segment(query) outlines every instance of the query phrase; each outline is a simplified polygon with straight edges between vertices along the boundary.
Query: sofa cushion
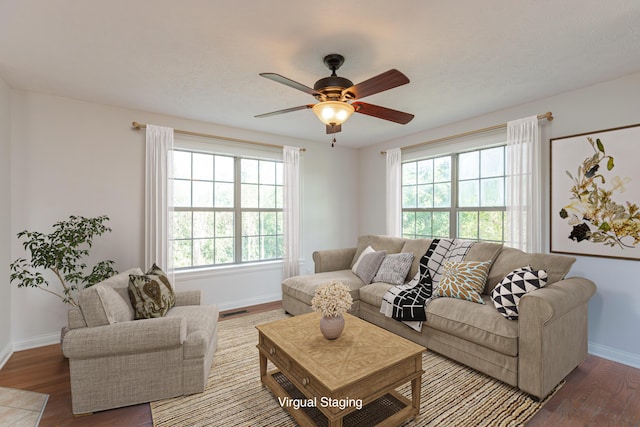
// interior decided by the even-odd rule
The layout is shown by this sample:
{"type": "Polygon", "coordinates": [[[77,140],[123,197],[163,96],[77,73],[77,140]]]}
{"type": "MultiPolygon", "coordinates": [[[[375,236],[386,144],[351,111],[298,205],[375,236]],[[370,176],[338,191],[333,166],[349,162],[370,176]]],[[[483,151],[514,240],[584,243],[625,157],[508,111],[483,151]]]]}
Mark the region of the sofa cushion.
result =
{"type": "Polygon", "coordinates": [[[434,292],[434,296],[439,297],[445,297],[462,299],[481,304],[485,304],[480,294],[484,288],[491,262],[465,261],[446,261],[443,267],[443,274],[434,292]]]}
{"type": "Polygon", "coordinates": [[[491,298],[498,312],[511,321],[518,319],[518,310],[520,299],[525,294],[541,288],[545,286],[547,281],[547,273],[543,270],[533,271],[529,265],[517,269],[508,274],[493,290],[491,294],[491,298]]]}
{"type": "Polygon", "coordinates": [[[359,260],[359,264],[356,270],[356,275],[361,279],[364,284],[368,284],[371,283],[377,272],[380,266],[387,254],[386,250],[382,250],[376,251],[366,254],[359,260]]]}
{"type": "Polygon", "coordinates": [[[499,255],[503,248],[503,244],[484,242],[475,242],[471,247],[467,253],[464,259],[466,261],[488,261],[493,263],[499,255]]]}
{"type": "Polygon", "coordinates": [[[400,252],[410,252],[414,254],[414,258],[412,264],[407,277],[413,278],[419,271],[420,261],[422,257],[428,250],[433,239],[406,239],[406,240],[400,252]]]}
{"type": "MultiPolygon", "coordinates": [[[[80,309],[88,327],[102,326],[110,324],[103,304],[98,294],[96,286],[101,285],[108,286],[112,288],[124,298],[128,298],[127,289],[130,274],[143,274],[142,270],[136,267],[115,275],[102,281],[95,285],[84,289],[79,294],[78,299],[80,309]]],[[[133,309],[131,309],[131,315],[133,320],[133,309]]]]}
{"type": "Polygon", "coordinates": [[[175,304],[175,294],[166,274],[158,267],[154,264],[152,268],[144,275],[130,275],[128,290],[130,301],[134,309],[136,319],[163,317],[175,304]]]}
{"type": "Polygon", "coordinates": [[[525,265],[530,265],[534,271],[544,269],[548,275],[547,284],[552,284],[563,279],[569,271],[576,259],[572,257],[558,255],[534,253],[530,254],[513,248],[505,247],[500,253],[491,267],[484,293],[489,294],[502,279],[512,271],[525,265]]]}
{"type": "Polygon", "coordinates": [[[361,279],[357,276],[350,270],[343,270],[319,273],[307,275],[291,277],[286,279],[282,282],[282,292],[310,306],[313,297],[317,288],[321,285],[329,283],[333,281],[340,281],[350,289],[350,294],[354,302],[359,300],[359,290],[364,284],[361,279]]]}
{"type": "Polygon", "coordinates": [[[399,253],[404,245],[406,239],[398,237],[374,235],[366,235],[358,237],[358,242],[355,254],[351,262],[351,267],[357,261],[361,253],[370,245],[375,251],[385,250],[389,253],[399,253]]]}
{"type": "Polygon", "coordinates": [[[399,285],[403,284],[412,265],[414,255],[412,252],[402,253],[403,252],[396,254],[388,254],[383,260],[373,280],[376,282],[383,282],[395,285],[399,285]]]}
{"type": "Polygon", "coordinates": [[[125,300],[122,295],[113,288],[107,285],[99,284],[95,285],[99,298],[104,309],[107,320],[109,324],[130,321],[134,320],[134,312],[128,298],[125,300]]]}
{"type": "Polygon", "coordinates": [[[191,359],[204,357],[212,339],[217,339],[218,310],[216,306],[210,305],[203,305],[201,306],[176,306],[169,310],[165,317],[183,317],[186,321],[186,340],[183,347],[185,359],[191,359]]]}
{"type": "Polygon", "coordinates": [[[383,298],[386,292],[394,286],[387,283],[381,282],[374,282],[374,283],[361,287],[359,293],[361,301],[376,307],[379,308],[381,307],[383,298]]]}
{"type": "Polygon", "coordinates": [[[507,355],[518,356],[518,322],[512,322],[500,315],[493,305],[489,296],[483,295],[484,304],[470,304],[465,300],[449,298],[438,298],[431,301],[426,307],[427,320],[424,326],[433,328],[507,355]]]}

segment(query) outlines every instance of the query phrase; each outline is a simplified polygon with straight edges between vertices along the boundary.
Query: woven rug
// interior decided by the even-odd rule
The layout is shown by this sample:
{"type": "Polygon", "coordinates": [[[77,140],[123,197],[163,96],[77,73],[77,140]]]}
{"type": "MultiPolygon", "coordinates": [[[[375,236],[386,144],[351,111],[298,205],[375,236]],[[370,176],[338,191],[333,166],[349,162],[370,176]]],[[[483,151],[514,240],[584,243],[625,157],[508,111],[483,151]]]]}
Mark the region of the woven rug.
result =
{"type": "MultiPolygon", "coordinates": [[[[205,391],[200,394],[168,399],[150,403],[154,427],[197,426],[296,426],[295,420],[279,404],[277,398],[261,385],[259,374],[256,325],[280,319],[286,316],[281,309],[219,322],[219,340],[217,352],[205,391]]],[[[427,351],[423,357],[423,370],[420,414],[417,421],[408,422],[405,427],[430,426],[523,426],[547,401],[535,402],[526,393],[433,352],[427,351]]],[[[410,383],[397,390],[410,399],[410,383]]]]}

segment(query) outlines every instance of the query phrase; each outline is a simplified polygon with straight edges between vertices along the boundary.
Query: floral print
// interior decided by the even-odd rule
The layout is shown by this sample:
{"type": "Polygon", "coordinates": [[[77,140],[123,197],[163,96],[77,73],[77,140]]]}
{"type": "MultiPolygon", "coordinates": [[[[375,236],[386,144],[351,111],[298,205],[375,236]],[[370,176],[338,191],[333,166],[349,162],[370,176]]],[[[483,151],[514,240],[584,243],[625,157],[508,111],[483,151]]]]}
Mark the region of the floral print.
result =
{"type": "Polygon", "coordinates": [[[611,172],[615,166],[614,158],[606,153],[603,142],[598,138],[586,138],[595,153],[591,156],[586,158],[579,167],[575,176],[567,169],[566,173],[573,182],[570,192],[570,203],[559,211],[559,216],[567,221],[573,228],[568,238],[576,242],[588,241],[622,249],[635,247],[640,241],[640,211],[637,204],[627,201],[621,204],[613,200],[613,196],[626,190],[624,185],[629,182],[629,178],[620,178],[619,176],[605,177],[605,172],[611,172]]]}

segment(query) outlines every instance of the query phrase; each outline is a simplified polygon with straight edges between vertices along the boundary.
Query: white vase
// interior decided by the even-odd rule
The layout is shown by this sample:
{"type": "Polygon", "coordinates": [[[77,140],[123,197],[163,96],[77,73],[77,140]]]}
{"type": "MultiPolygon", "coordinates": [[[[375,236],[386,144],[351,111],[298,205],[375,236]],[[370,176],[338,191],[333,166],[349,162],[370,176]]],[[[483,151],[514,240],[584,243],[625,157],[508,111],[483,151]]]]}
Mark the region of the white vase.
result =
{"type": "Polygon", "coordinates": [[[322,316],[320,320],[320,329],[324,337],[330,340],[338,338],[342,332],[344,328],[345,321],[343,315],[332,317],[322,316]]]}

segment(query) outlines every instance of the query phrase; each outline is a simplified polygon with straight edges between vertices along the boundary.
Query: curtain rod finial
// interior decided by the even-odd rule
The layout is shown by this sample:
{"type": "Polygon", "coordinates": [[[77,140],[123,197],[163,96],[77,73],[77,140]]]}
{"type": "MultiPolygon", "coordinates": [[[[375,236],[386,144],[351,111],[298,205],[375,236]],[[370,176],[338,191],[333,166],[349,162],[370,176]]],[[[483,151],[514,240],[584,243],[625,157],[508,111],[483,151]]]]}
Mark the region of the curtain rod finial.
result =
{"type": "Polygon", "coordinates": [[[138,122],[134,121],[132,123],[132,127],[136,129],[141,129],[142,126],[138,122]]]}
{"type": "Polygon", "coordinates": [[[547,112],[545,115],[547,120],[550,121],[552,121],[554,118],[552,114],[552,112],[547,112]]]}

